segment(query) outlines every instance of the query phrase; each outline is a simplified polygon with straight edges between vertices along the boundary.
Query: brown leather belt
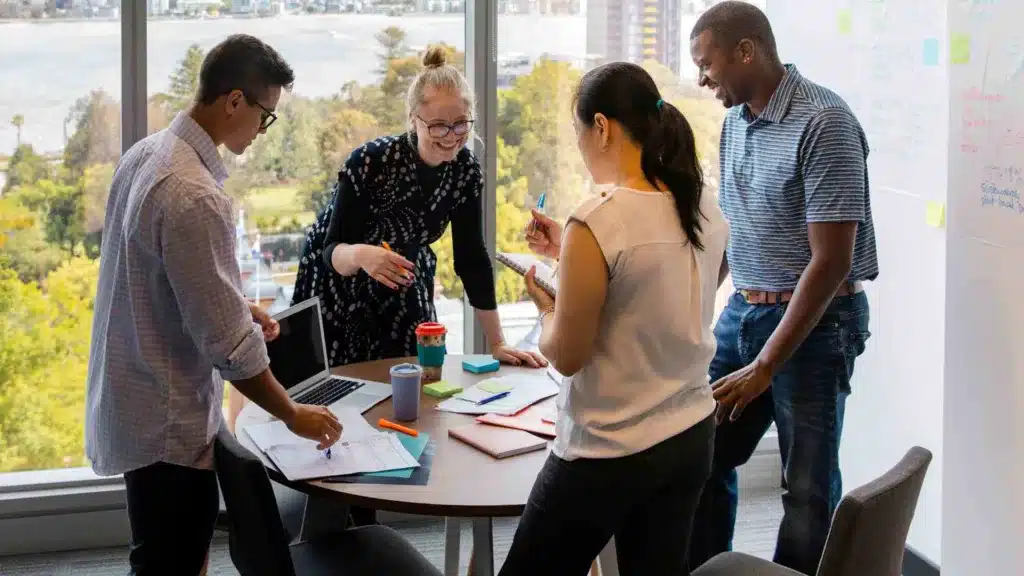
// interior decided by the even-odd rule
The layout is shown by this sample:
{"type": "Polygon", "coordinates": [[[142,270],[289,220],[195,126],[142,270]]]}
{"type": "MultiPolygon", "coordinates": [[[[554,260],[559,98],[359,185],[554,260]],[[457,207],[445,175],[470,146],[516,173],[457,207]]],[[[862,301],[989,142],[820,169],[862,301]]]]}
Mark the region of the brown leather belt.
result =
{"type": "MultiPolygon", "coordinates": [[[[738,291],[748,304],[775,304],[784,303],[790,301],[794,291],[774,292],[740,289],[738,291]]],[[[853,282],[845,282],[841,284],[834,296],[838,297],[852,295],[863,291],[863,284],[859,281],[853,282]]]]}

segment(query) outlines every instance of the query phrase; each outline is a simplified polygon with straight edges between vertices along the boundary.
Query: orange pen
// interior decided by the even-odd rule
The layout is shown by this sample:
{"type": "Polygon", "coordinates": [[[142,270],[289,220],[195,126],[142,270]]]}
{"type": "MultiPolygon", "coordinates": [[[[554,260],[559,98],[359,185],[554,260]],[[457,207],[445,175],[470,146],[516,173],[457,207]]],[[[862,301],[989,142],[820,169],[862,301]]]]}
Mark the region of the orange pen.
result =
{"type": "Polygon", "coordinates": [[[396,431],[401,432],[414,437],[418,437],[418,431],[405,427],[382,418],[378,422],[378,426],[382,428],[388,428],[396,431]]]}
{"type": "MultiPolygon", "coordinates": [[[[387,242],[382,240],[381,244],[384,249],[390,252],[394,252],[387,242]]],[[[403,278],[408,278],[408,276],[407,272],[403,269],[401,271],[403,278]]]]}

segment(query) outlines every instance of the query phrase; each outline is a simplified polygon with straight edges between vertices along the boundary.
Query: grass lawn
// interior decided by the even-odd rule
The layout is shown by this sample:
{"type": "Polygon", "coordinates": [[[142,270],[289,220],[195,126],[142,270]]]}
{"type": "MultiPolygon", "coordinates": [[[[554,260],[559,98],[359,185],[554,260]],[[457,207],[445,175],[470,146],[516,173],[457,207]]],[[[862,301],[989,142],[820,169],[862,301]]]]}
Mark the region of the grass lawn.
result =
{"type": "Polygon", "coordinates": [[[276,217],[283,222],[297,216],[302,225],[307,225],[313,222],[315,215],[312,211],[305,210],[297,196],[298,192],[298,186],[281,186],[277,187],[265,187],[252,189],[247,196],[246,201],[250,212],[247,216],[253,223],[258,218],[272,218],[276,217]]]}

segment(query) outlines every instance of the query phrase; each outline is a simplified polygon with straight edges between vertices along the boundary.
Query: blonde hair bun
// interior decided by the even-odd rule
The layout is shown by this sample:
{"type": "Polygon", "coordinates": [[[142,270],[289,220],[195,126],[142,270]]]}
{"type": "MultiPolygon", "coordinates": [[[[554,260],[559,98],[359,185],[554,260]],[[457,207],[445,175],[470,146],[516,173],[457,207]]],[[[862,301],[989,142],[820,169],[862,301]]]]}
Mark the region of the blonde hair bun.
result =
{"type": "Polygon", "coordinates": [[[443,46],[430,46],[427,50],[423,58],[423,65],[428,68],[439,68],[445,66],[447,63],[447,54],[443,46]]]}

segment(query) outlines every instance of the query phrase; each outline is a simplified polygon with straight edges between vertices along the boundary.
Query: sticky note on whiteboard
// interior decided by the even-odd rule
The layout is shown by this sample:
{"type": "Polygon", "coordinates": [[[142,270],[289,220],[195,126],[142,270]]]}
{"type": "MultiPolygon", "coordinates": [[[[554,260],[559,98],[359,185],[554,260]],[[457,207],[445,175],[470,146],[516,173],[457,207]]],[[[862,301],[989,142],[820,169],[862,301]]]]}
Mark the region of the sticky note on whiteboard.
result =
{"type": "Polygon", "coordinates": [[[941,202],[929,201],[928,200],[926,208],[926,221],[929,226],[940,229],[945,227],[945,204],[941,202]]]}
{"type": "Polygon", "coordinates": [[[939,63],[939,55],[940,49],[938,39],[934,38],[926,38],[923,42],[922,56],[923,66],[937,66],[939,63]]]}
{"type": "Polygon", "coordinates": [[[950,54],[950,62],[953,64],[968,64],[970,61],[971,43],[971,39],[968,34],[960,33],[954,33],[951,35],[949,48],[950,54]]]}
{"type": "Polygon", "coordinates": [[[852,33],[853,25],[853,15],[851,10],[847,9],[843,9],[839,11],[837,18],[837,26],[838,32],[842,35],[849,35],[852,33]]]}

